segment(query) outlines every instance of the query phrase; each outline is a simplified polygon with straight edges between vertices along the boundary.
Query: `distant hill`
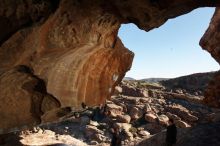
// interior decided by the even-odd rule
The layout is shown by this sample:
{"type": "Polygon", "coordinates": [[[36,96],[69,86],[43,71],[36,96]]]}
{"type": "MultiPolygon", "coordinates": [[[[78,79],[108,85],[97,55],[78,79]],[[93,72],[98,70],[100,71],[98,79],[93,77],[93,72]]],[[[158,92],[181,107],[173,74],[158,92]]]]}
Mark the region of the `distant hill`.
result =
{"type": "Polygon", "coordinates": [[[169,80],[169,78],[144,78],[146,79],[142,79],[138,81],[144,81],[152,83],[156,83],[162,81],[169,80]]]}
{"type": "Polygon", "coordinates": [[[211,80],[215,73],[216,72],[208,72],[204,73],[197,73],[185,76],[175,78],[163,81],[160,81],[160,83],[168,89],[183,89],[187,91],[192,93],[193,92],[199,91],[204,92],[204,90],[208,84],[210,80],[211,80]]]}
{"type": "MultiPolygon", "coordinates": [[[[144,78],[146,79],[141,79],[136,81],[145,81],[151,83],[157,83],[161,81],[164,81],[169,79],[171,78],[144,78]]],[[[124,77],[123,80],[133,80],[131,81],[135,80],[137,80],[131,77],[124,77]]]]}
{"type": "Polygon", "coordinates": [[[129,77],[124,77],[123,80],[136,80],[136,79],[129,77]]]}

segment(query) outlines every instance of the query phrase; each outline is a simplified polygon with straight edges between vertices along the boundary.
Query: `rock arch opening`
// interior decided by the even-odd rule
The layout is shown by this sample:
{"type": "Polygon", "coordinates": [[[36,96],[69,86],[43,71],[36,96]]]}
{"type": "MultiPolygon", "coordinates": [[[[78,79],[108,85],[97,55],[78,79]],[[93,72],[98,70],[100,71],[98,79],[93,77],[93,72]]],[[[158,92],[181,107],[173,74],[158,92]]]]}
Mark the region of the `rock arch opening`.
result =
{"type": "Polygon", "coordinates": [[[122,40],[125,46],[133,51],[135,55],[131,69],[126,75],[125,79],[135,79],[140,81],[153,82],[165,81],[160,83],[164,85],[170,90],[183,90],[194,95],[200,95],[203,99],[204,92],[213,76],[219,69],[219,65],[206,50],[202,50],[201,46],[199,44],[200,39],[205,32],[210,22],[215,10],[214,8],[199,8],[187,14],[178,17],[174,19],[171,19],[159,28],[146,32],[137,28],[134,24],[126,24],[121,26],[119,32],[119,36],[122,40]]]}
{"type": "Polygon", "coordinates": [[[168,20],[165,24],[148,32],[139,29],[133,24],[124,24],[120,27],[119,32],[119,36],[121,39],[123,44],[128,48],[135,53],[132,65],[131,70],[126,73],[126,76],[136,79],[153,78],[173,78],[191,74],[196,73],[204,72],[215,71],[219,70],[219,65],[206,50],[202,50],[201,46],[198,44],[201,38],[205,32],[208,27],[215,10],[214,8],[199,8],[187,14],[177,17],[177,18],[168,20]]]}
{"type": "MultiPolygon", "coordinates": [[[[65,115],[68,111],[81,109],[82,102],[92,106],[103,102],[105,99],[110,97],[114,87],[123,77],[130,67],[133,57],[133,53],[126,49],[117,36],[120,24],[133,23],[141,29],[148,31],[152,29],[160,26],[169,19],[189,12],[199,7],[216,7],[220,6],[220,2],[207,0],[197,1],[193,0],[183,1],[178,0],[154,1],[138,1],[134,0],[128,1],[121,0],[105,1],[100,0],[94,1],[63,0],[50,2],[50,0],[40,1],[31,0],[27,2],[25,1],[1,0],[0,10],[0,26],[4,29],[4,33],[0,33],[0,100],[2,104],[0,106],[0,118],[4,120],[0,122],[0,134],[9,131],[32,125],[35,125],[60,119],[59,115],[65,115]],[[46,89],[42,92],[36,89],[37,84],[45,84],[46,89]],[[32,72],[19,72],[21,65],[32,72]],[[30,85],[27,89],[25,85],[30,85]]],[[[215,59],[220,63],[219,44],[219,28],[220,10],[217,8],[210,26],[208,30],[202,39],[201,44],[204,49],[208,50],[215,59]]],[[[219,99],[220,95],[219,78],[217,75],[216,78],[212,83],[207,94],[210,100],[216,106],[220,105],[219,99]]]]}

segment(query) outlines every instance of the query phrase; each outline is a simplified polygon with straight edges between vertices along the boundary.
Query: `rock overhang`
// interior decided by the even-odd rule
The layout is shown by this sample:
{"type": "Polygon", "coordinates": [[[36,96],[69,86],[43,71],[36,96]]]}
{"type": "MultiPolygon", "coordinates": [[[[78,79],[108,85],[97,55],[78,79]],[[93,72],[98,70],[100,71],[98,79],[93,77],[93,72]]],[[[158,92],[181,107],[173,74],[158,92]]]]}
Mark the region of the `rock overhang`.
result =
{"type": "MultiPolygon", "coordinates": [[[[60,116],[67,114],[72,111],[81,109],[81,103],[83,102],[90,106],[97,105],[104,102],[106,98],[110,98],[114,88],[122,79],[131,66],[134,54],[125,47],[117,36],[120,24],[127,23],[134,23],[141,29],[147,31],[160,26],[170,19],[189,12],[199,7],[218,7],[220,3],[219,1],[201,0],[203,1],[188,0],[184,1],[180,0],[138,0],[116,0],[104,1],[98,0],[88,1],[84,0],[80,1],[71,1],[67,0],[53,1],[19,1],[15,3],[13,0],[1,0],[0,23],[4,31],[0,36],[1,47],[0,50],[0,99],[2,103],[0,107],[0,118],[4,121],[0,123],[0,128],[3,133],[9,130],[28,125],[35,125],[58,120],[60,116]],[[32,70],[32,72],[19,72],[20,68],[32,70]],[[45,87],[44,91],[37,89],[38,84],[45,87]],[[13,106],[23,104],[28,106],[13,106]],[[28,88],[22,88],[27,86],[26,82],[28,82],[28,88]],[[20,114],[22,110],[24,114],[20,114]],[[9,114],[14,116],[7,116],[9,114]]],[[[201,41],[203,48],[208,50],[217,61],[220,62],[220,56],[218,47],[219,23],[219,10],[217,9],[209,28],[205,35],[201,41]]],[[[206,96],[208,97],[207,103],[214,106],[219,107],[220,102],[213,102],[213,100],[218,101],[219,94],[218,81],[217,76],[215,82],[209,86],[206,96]]]]}

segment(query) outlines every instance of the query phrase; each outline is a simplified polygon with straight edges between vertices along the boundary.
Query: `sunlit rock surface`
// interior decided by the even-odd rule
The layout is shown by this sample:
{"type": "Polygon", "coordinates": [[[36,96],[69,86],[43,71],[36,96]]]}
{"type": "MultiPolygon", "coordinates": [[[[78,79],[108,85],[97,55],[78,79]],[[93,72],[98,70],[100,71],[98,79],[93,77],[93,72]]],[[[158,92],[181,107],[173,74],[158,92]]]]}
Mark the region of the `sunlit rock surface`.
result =
{"type": "Polygon", "coordinates": [[[200,1],[190,0],[185,1],[179,0],[167,0],[163,1],[155,0],[143,1],[131,0],[127,1],[123,0],[115,0],[109,1],[93,0],[89,1],[65,0],[22,0],[0,0],[0,24],[1,28],[0,41],[1,46],[0,49],[0,98],[1,102],[0,109],[0,133],[20,127],[39,124],[45,122],[58,120],[61,117],[69,112],[81,109],[81,103],[84,102],[89,106],[96,105],[105,101],[113,92],[114,87],[119,83],[131,66],[133,57],[133,53],[124,47],[117,35],[121,23],[135,23],[140,29],[149,30],[158,27],[164,23],[169,19],[189,12],[195,8],[209,6],[219,6],[220,2],[216,1],[204,0],[200,1]],[[22,65],[26,70],[30,70],[27,74],[16,70],[22,65]],[[38,83],[46,89],[41,90],[37,90],[38,83]]]}

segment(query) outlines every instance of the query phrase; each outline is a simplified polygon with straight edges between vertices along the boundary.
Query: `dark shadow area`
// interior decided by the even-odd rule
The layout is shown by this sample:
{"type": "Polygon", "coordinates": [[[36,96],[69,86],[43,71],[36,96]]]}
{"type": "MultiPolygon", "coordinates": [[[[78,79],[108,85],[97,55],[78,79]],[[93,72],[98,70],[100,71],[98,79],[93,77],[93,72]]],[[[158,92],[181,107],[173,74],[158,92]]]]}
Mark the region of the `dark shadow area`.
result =
{"type": "Polygon", "coordinates": [[[0,146],[23,146],[23,143],[22,145],[20,141],[21,139],[19,136],[19,132],[15,132],[13,133],[4,134],[0,135],[0,146]]]}

